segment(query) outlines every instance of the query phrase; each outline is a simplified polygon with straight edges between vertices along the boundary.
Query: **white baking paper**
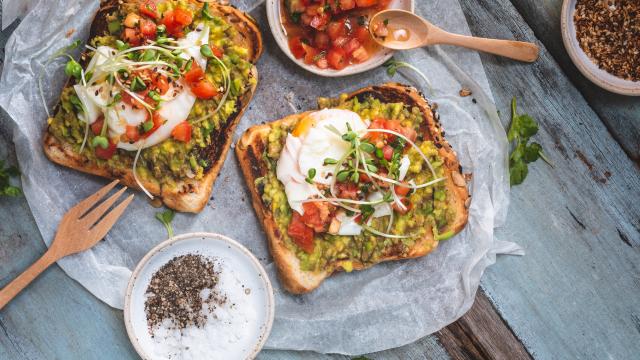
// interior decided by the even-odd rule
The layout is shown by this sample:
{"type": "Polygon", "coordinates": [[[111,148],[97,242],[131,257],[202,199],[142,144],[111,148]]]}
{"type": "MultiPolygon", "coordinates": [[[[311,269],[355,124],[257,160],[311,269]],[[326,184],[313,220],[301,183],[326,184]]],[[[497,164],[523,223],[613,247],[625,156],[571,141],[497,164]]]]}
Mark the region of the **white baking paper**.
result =
{"type": "MultiPolygon", "coordinates": [[[[237,129],[236,138],[251,125],[278,119],[294,111],[314,108],[317,96],[335,96],[361,87],[391,81],[415,82],[437,104],[446,136],[458,153],[464,172],[473,174],[470,187],[473,197],[468,225],[458,236],[441,243],[435,252],[421,259],[384,263],[365,271],[335,275],[309,295],[293,296],[283,291],[278,282],[263,232],[250,204],[249,195],[234,155],[230,152],[216,184],[210,201],[201,214],[177,214],[173,223],[176,233],[199,231],[217,232],[231,237],[246,245],[264,264],[275,287],[277,304],[275,324],[268,342],[268,348],[308,350],[333,353],[358,354],[401,346],[436,331],[459,318],[471,307],[483,270],[494,262],[496,253],[522,254],[516,244],[494,240],[494,229],[503,223],[508,205],[507,142],[495,110],[485,74],[478,55],[467,50],[437,47],[406,52],[397,57],[422,69],[434,86],[433,94],[409,72],[390,79],[384,68],[345,78],[330,79],[318,77],[299,68],[284,55],[273,40],[266,19],[266,10],[259,2],[245,0],[235,5],[250,12],[258,20],[265,38],[265,51],[258,64],[260,82],[253,101],[237,129]],[[471,88],[474,95],[462,99],[457,92],[464,86],[471,88]]],[[[91,21],[99,5],[97,0],[40,0],[27,14],[6,45],[6,57],[0,85],[0,104],[12,118],[13,136],[22,173],[23,188],[37,224],[47,245],[52,241],[58,223],[66,210],[105,184],[107,180],[54,165],[46,159],[41,146],[46,116],[37,88],[37,78],[43,64],[52,53],[76,39],[86,39],[91,21]]],[[[115,308],[122,308],[124,290],[132,269],[147,251],[166,238],[165,228],[153,217],[156,211],[141,192],[119,222],[101,243],[87,252],[60,260],[60,266],[98,298],[115,308]]],[[[469,30],[459,4],[452,0],[416,0],[416,12],[448,30],[468,34],[469,30]]],[[[65,78],[60,61],[48,67],[43,79],[46,102],[50,108],[56,103],[65,78]]]]}

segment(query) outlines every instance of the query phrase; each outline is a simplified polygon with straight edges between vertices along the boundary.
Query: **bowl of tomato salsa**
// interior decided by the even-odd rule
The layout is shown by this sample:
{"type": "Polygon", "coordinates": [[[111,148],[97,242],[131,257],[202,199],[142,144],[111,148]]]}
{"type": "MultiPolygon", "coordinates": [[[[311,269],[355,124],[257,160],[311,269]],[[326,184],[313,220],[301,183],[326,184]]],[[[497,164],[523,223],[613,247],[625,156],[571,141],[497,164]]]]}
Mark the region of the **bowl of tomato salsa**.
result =
{"type": "Polygon", "coordinates": [[[414,11],[414,0],[267,0],[267,13],[270,26],[275,39],[282,51],[297,64],[308,71],[322,76],[335,77],[350,75],[363,72],[379,66],[393,56],[393,50],[380,47],[369,34],[369,19],[379,11],[392,8],[414,11]]]}

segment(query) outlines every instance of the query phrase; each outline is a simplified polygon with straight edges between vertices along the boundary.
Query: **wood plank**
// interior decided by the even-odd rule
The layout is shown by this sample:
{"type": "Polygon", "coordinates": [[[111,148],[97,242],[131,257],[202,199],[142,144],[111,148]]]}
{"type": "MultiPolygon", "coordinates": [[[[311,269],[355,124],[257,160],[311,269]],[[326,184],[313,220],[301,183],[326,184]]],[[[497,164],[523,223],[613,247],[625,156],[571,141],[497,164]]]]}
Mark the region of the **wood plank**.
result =
{"type": "Polygon", "coordinates": [[[563,45],[560,24],[562,0],[512,0],[512,2],[528,24],[532,28],[535,35],[545,46],[571,81],[580,91],[591,107],[598,115],[614,138],[619,142],[627,154],[640,165],[640,98],[620,95],[608,92],[596,86],[580,73],[571,60],[563,45]]]}
{"type": "MultiPolygon", "coordinates": [[[[640,172],[616,141],[578,89],[564,73],[548,50],[543,47],[541,60],[531,66],[486,55],[481,56],[504,122],[508,113],[511,96],[518,96],[520,111],[529,113],[540,122],[540,132],[534,139],[540,143],[555,164],[554,169],[540,161],[531,165],[529,176],[523,185],[513,189],[507,224],[497,232],[497,238],[516,241],[526,248],[527,255],[522,258],[504,257],[486,271],[482,286],[502,317],[534,357],[560,359],[587,358],[635,359],[640,352],[640,329],[637,325],[640,309],[640,172]]],[[[509,0],[484,1],[470,0],[462,2],[470,27],[475,35],[534,41],[536,37],[509,0]]]]}
{"type": "Polygon", "coordinates": [[[473,306],[462,318],[437,333],[438,338],[452,358],[461,360],[466,359],[531,359],[530,355],[511,330],[500,317],[482,290],[477,293],[473,306]]]}

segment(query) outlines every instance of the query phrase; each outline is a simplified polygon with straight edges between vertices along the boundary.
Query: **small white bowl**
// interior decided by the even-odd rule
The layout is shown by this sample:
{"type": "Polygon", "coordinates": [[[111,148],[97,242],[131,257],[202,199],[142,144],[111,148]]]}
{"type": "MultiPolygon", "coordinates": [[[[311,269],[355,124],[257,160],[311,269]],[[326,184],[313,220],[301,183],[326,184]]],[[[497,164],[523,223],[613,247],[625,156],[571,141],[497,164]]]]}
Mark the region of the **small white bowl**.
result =
{"type": "MultiPolygon", "coordinates": [[[[283,52],[295,63],[306,70],[321,76],[330,77],[338,77],[356,74],[375,68],[383,64],[393,56],[394,51],[390,49],[382,48],[370,57],[367,61],[357,64],[350,65],[341,70],[329,69],[321,69],[316,66],[306,64],[300,59],[296,59],[291,52],[288,44],[288,40],[280,18],[281,11],[280,9],[282,0],[266,0],[267,15],[271,31],[277,43],[283,52]]],[[[414,0],[392,0],[388,7],[390,9],[401,9],[414,12],[414,0]]]]}
{"type": "Polygon", "coordinates": [[[243,326],[251,334],[241,340],[244,344],[241,354],[228,354],[227,358],[252,359],[260,352],[268,337],[273,323],[275,303],[272,286],[264,269],[257,259],[243,246],[234,240],[218,234],[208,233],[191,233],[174,237],[159,244],[143,257],[133,272],[126,291],[124,310],[124,319],[129,338],[139,355],[144,359],[154,360],[153,346],[157,346],[149,333],[144,306],[146,290],[154,273],[176,256],[191,254],[198,254],[214,259],[214,263],[221,266],[220,284],[228,289],[232,286],[241,287],[241,294],[248,297],[241,300],[247,304],[250,304],[255,311],[255,320],[243,326]]]}
{"type": "Polygon", "coordinates": [[[564,45],[569,55],[573,62],[582,74],[595,84],[606,90],[623,95],[636,96],[640,96],[640,81],[631,81],[617,77],[599,68],[588,56],[581,48],[577,39],[575,24],[573,19],[576,7],[576,0],[564,0],[561,17],[561,26],[564,45]]]}

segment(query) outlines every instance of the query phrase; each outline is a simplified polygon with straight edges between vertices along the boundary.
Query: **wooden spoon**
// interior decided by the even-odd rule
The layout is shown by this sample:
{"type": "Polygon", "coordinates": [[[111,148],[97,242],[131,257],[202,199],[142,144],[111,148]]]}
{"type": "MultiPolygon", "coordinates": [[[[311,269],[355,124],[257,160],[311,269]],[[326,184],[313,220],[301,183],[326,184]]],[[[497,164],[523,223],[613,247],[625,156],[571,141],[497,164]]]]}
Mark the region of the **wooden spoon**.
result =
{"type": "Polygon", "coordinates": [[[440,44],[459,46],[502,56],[526,62],[534,62],[539,56],[539,47],[534,43],[515,41],[481,38],[450,33],[443,30],[411,12],[397,9],[389,9],[377,13],[371,18],[369,29],[375,41],[382,46],[396,50],[407,50],[425,46],[440,44]],[[385,35],[385,26],[387,30],[385,35]]]}
{"type": "Polygon", "coordinates": [[[126,186],[101,203],[97,204],[119,181],[115,180],[73,207],[64,215],[52,244],[42,257],[0,291],[0,310],[40,274],[51,265],[65,256],[84,251],[90,248],[103,238],[122,214],[132,200],[135,195],[131,195],[108,212],[107,211],[125,191],[126,186]]]}

